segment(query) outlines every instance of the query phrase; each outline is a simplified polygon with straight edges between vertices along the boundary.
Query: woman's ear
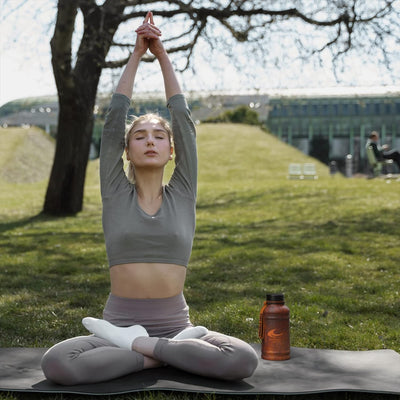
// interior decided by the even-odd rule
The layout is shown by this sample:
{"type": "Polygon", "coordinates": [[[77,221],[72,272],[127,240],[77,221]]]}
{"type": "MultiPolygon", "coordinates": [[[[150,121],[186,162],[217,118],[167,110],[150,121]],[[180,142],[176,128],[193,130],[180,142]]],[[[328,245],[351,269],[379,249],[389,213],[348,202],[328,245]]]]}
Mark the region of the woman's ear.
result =
{"type": "Polygon", "coordinates": [[[128,148],[126,146],[125,148],[126,158],[129,162],[130,161],[129,152],[128,148]]]}
{"type": "Polygon", "coordinates": [[[171,146],[170,151],[169,161],[170,160],[174,159],[173,158],[173,149],[174,151],[173,146],[171,146]]]}

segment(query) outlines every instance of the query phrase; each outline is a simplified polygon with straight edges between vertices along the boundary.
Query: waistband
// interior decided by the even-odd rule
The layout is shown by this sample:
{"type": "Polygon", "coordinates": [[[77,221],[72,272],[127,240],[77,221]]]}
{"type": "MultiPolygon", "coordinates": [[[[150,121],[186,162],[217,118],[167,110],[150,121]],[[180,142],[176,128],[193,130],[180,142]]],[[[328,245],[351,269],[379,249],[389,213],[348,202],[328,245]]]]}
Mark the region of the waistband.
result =
{"type": "Polygon", "coordinates": [[[192,326],[189,316],[189,308],[182,292],[177,295],[167,298],[145,299],[133,299],[120,297],[110,294],[103,311],[103,318],[113,324],[119,326],[129,326],[137,324],[144,326],[148,332],[150,336],[159,337],[171,337],[187,327],[192,326]]]}

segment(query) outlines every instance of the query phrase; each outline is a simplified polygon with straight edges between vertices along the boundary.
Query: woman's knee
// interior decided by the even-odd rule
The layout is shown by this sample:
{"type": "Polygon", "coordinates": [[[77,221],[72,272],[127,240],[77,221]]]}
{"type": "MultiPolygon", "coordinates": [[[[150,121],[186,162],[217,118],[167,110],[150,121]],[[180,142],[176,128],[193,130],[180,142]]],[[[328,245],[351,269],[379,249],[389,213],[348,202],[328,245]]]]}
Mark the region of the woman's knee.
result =
{"type": "Polygon", "coordinates": [[[44,374],[47,379],[58,384],[65,385],[75,385],[81,382],[80,381],[77,372],[74,368],[69,357],[61,352],[54,346],[47,351],[43,356],[41,362],[41,367],[44,374]]]}
{"type": "Polygon", "coordinates": [[[225,371],[226,375],[226,379],[231,380],[237,380],[246,378],[252,375],[256,369],[258,364],[258,358],[257,354],[254,350],[250,345],[246,343],[238,348],[237,347],[233,353],[233,359],[230,360],[229,367],[225,371]]]}
{"type": "Polygon", "coordinates": [[[216,369],[219,378],[227,380],[237,380],[247,378],[253,374],[258,364],[258,356],[254,349],[247,343],[240,339],[215,332],[209,332],[211,333],[202,339],[222,350],[222,357],[218,356],[218,362],[215,364],[221,363],[216,369]]]}

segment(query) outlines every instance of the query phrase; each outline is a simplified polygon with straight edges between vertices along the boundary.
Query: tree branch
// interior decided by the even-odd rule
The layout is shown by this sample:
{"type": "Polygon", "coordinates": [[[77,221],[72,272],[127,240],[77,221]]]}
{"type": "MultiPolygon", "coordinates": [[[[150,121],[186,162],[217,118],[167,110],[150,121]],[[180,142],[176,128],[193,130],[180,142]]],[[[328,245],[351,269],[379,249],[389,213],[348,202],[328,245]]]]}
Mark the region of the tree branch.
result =
{"type": "Polygon", "coordinates": [[[52,55],[52,63],[54,75],[58,91],[59,94],[63,92],[62,87],[71,85],[72,55],[72,45],[71,45],[78,5],[78,0],[59,0],[58,5],[58,9],[56,22],[53,36],[50,42],[52,55]]]}
{"type": "MultiPolygon", "coordinates": [[[[393,5],[397,0],[388,0],[377,10],[372,11],[367,7],[360,10],[358,0],[339,3],[334,2],[335,12],[332,18],[319,18],[314,16],[320,15],[318,9],[311,13],[302,11],[298,8],[272,9],[263,7],[263,2],[244,0],[232,0],[224,4],[215,0],[210,0],[206,7],[199,1],[200,6],[196,7],[197,1],[168,0],[168,4],[172,7],[164,9],[153,10],[154,15],[165,18],[170,18],[182,15],[188,16],[193,22],[187,31],[177,36],[165,39],[165,43],[173,44],[167,51],[173,53],[188,51],[188,61],[184,69],[189,67],[189,59],[199,38],[203,33],[210,17],[216,20],[229,31],[233,38],[240,42],[250,42],[250,32],[257,32],[257,40],[264,36],[259,30],[268,24],[291,19],[297,19],[315,27],[336,27],[336,32],[327,42],[316,50],[312,50],[309,54],[321,53],[328,49],[332,50],[336,58],[349,51],[353,46],[353,38],[357,26],[366,25],[378,19],[384,18],[393,11],[393,5]],[[238,27],[234,18],[247,19],[246,23],[238,27]],[[186,38],[187,43],[175,45],[172,43],[177,43],[186,38]],[[253,23],[256,17],[258,19],[257,23],[253,23]]],[[[133,11],[122,15],[119,20],[123,21],[144,16],[145,11],[133,11]]],[[[147,5],[155,4],[155,0],[140,1],[136,0],[125,1],[126,6],[147,5]]],[[[105,67],[110,68],[121,67],[128,59],[124,59],[105,63],[105,67]]],[[[113,43],[113,46],[128,47],[134,46],[131,44],[113,43]]],[[[154,57],[148,56],[144,61],[153,61],[154,57]]]]}

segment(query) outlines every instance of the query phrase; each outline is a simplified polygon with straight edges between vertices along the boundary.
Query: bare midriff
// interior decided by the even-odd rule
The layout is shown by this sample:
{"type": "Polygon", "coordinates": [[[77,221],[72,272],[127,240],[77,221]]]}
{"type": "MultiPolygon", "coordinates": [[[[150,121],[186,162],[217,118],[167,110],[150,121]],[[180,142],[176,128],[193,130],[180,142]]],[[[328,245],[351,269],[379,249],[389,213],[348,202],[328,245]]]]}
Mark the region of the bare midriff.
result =
{"type": "Polygon", "coordinates": [[[111,288],[111,293],[116,296],[127,298],[138,298],[142,299],[149,298],[163,298],[172,297],[183,291],[186,275],[186,267],[175,264],[151,263],[130,263],[128,264],[118,264],[110,268],[111,288]]]}

